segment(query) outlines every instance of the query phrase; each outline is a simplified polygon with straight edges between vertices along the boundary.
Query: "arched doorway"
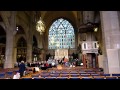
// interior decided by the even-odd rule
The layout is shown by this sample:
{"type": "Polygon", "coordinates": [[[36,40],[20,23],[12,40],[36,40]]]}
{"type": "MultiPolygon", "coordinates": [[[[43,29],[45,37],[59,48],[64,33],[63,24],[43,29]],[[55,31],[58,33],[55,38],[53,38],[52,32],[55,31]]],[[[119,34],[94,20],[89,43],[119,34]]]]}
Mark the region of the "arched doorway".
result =
{"type": "Polygon", "coordinates": [[[3,30],[2,26],[0,26],[0,67],[3,67],[4,62],[5,58],[5,54],[6,42],[6,33],[4,29],[3,30]]]}

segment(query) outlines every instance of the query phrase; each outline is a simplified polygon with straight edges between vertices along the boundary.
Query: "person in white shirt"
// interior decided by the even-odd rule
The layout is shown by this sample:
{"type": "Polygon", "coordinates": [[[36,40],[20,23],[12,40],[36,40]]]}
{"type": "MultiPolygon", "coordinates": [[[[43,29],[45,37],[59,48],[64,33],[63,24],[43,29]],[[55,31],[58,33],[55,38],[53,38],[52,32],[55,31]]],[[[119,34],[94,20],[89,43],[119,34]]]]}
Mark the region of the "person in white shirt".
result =
{"type": "Polygon", "coordinates": [[[20,79],[20,73],[18,71],[13,77],[13,79],[20,79]]]}

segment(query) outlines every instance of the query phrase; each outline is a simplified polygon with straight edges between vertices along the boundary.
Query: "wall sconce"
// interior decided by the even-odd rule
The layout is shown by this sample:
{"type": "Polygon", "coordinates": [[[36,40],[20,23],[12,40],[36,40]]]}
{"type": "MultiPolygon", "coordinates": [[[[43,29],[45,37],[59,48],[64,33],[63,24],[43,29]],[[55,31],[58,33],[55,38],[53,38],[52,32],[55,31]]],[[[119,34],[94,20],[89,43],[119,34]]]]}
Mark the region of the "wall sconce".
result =
{"type": "Polygon", "coordinates": [[[16,30],[17,32],[19,30],[17,25],[16,30]]]}
{"type": "Polygon", "coordinates": [[[98,27],[95,27],[94,30],[94,32],[97,32],[98,31],[98,27]]]}

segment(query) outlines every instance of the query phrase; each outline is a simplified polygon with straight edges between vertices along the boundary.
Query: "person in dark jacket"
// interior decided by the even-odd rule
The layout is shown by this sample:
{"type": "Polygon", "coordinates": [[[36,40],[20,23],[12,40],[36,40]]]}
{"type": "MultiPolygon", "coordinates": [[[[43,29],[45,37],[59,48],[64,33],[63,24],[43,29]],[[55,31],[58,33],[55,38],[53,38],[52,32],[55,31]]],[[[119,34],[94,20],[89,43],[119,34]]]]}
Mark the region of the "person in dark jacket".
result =
{"type": "Polygon", "coordinates": [[[19,67],[19,72],[21,77],[23,77],[24,72],[26,69],[24,62],[25,61],[21,61],[21,63],[19,67]]]}

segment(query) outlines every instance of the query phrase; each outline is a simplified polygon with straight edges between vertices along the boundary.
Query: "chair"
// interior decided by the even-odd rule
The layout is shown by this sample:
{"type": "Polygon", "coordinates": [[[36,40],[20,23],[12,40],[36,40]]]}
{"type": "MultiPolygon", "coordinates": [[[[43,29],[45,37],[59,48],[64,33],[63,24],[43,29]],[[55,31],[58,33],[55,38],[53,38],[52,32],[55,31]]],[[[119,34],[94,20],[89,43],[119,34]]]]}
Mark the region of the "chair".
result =
{"type": "Polygon", "coordinates": [[[50,74],[51,77],[59,77],[61,75],[57,73],[58,74],[50,74]]]}
{"type": "Polygon", "coordinates": [[[87,72],[79,72],[79,74],[87,74],[87,72]]]}
{"type": "Polygon", "coordinates": [[[6,78],[12,78],[14,74],[13,75],[13,71],[9,71],[7,72],[6,73],[6,78]]]}
{"type": "Polygon", "coordinates": [[[80,79],[80,77],[69,77],[69,79],[80,79]]]}
{"type": "Polygon", "coordinates": [[[57,77],[57,79],[68,79],[68,77],[57,77]]]}
{"type": "Polygon", "coordinates": [[[36,74],[32,75],[32,77],[39,77],[41,75],[39,74],[36,74]]]}
{"type": "Polygon", "coordinates": [[[50,72],[41,72],[41,74],[50,74],[50,72]]]}
{"type": "Polygon", "coordinates": [[[50,74],[60,74],[62,72],[53,72],[50,74]]]}
{"type": "Polygon", "coordinates": [[[13,71],[16,73],[20,71],[18,70],[13,71]]]}
{"type": "Polygon", "coordinates": [[[44,77],[49,77],[50,74],[42,74],[39,76],[44,77]]]}
{"type": "Polygon", "coordinates": [[[107,76],[106,79],[117,79],[117,77],[115,76],[107,76]]]}
{"type": "Polygon", "coordinates": [[[93,72],[93,70],[84,70],[87,72],[93,72]]]}
{"type": "Polygon", "coordinates": [[[69,72],[64,71],[62,72],[60,73],[62,74],[69,74],[69,72]]]}
{"type": "Polygon", "coordinates": [[[93,79],[105,79],[105,77],[103,76],[93,76],[93,79]]]}
{"type": "Polygon", "coordinates": [[[70,74],[78,74],[78,72],[76,71],[71,71],[70,74]]]}
{"type": "Polygon", "coordinates": [[[45,79],[56,79],[56,77],[45,77],[45,79]]]}
{"type": "Polygon", "coordinates": [[[120,75],[120,74],[112,74],[112,76],[116,76],[119,77],[120,75]]]}
{"type": "Polygon", "coordinates": [[[110,74],[102,74],[102,76],[110,76],[110,74]]]}
{"type": "Polygon", "coordinates": [[[90,76],[90,74],[79,74],[82,76],[86,77],[90,76]]]}
{"type": "Polygon", "coordinates": [[[0,73],[0,79],[4,79],[5,77],[5,73],[3,72],[4,73],[0,73]]]}
{"type": "Polygon", "coordinates": [[[71,77],[79,77],[81,75],[77,74],[70,74],[71,77]]]}
{"type": "Polygon", "coordinates": [[[69,74],[61,74],[61,77],[69,77],[69,74]]]}
{"type": "Polygon", "coordinates": [[[32,79],[32,77],[22,77],[22,79],[32,79]]]}
{"type": "Polygon", "coordinates": [[[55,71],[56,74],[60,74],[62,72],[60,71],[55,71]]]}
{"type": "Polygon", "coordinates": [[[33,77],[33,79],[44,79],[44,77],[33,77]]]}
{"type": "Polygon", "coordinates": [[[91,77],[81,77],[81,79],[94,79],[91,77]]]}
{"type": "Polygon", "coordinates": [[[98,74],[91,74],[91,76],[101,76],[98,74]]]}

